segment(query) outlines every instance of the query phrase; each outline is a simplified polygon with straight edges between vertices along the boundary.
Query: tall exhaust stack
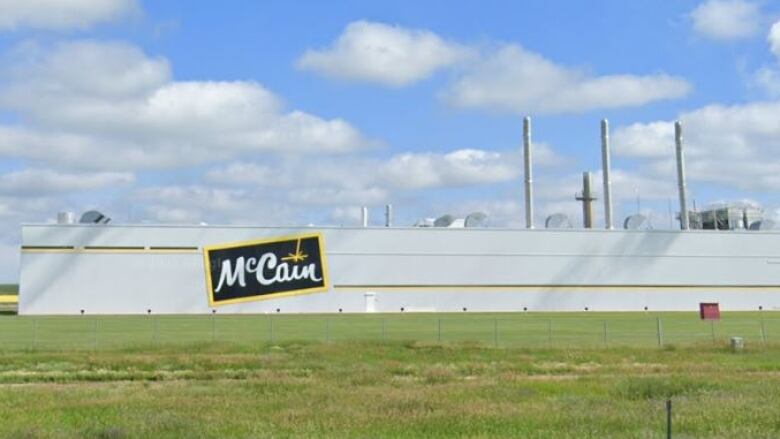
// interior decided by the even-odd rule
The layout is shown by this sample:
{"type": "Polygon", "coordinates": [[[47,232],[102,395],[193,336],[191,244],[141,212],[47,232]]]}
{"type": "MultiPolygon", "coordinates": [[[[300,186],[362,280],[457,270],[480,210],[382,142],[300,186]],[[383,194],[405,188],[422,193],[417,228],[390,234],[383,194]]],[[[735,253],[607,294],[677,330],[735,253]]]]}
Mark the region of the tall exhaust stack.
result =
{"type": "Polygon", "coordinates": [[[611,192],[611,181],[610,174],[611,170],[609,137],[609,125],[607,119],[602,119],[601,124],[602,160],[603,174],[603,187],[604,195],[605,217],[605,223],[606,229],[612,230],[614,228],[613,223],[611,192]]]}
{"type": "Polygon", "coordinates": [[[533,218],[533,190],[532,185],[533,181],[532,176],[531,138],[531,118],[526,116],[523,120],[524,162],[525,188],[525,206],[526,228],[530,229],[534,229],[533,218]]]}
{"type": "Polygon", "coordinates": [[[589,229],[593,227],[593,213],[592,202],[597,199],[592,191],[591,178],[591,173],[588,171],[583,172],[583,189],[581,193],[576,195],[575,199],[582,202],[583,212],[583,224],[584,228],[589,229]]]}
{"type": "Polygon", "coordinates": [[[392,227],[393,219],[393,209],[392,204],[387,204],[385,208],[385,227],[392,227]]]}
{"type": "Polygon", "coordinates": [[[682,125],[680,121],[675,121],[675,128],[676,156],[680,211],[680,222],[682,230],[689,230],[689,220],[687,207],[686,194],[687,189],[685,172],[683,144],[682,125]]]}
{"type": "Polygon", "coordinates": [[[364,206],[362,207],[361,208],[361,224],[364,228],[368,227],[368,207],[364,206]]]}

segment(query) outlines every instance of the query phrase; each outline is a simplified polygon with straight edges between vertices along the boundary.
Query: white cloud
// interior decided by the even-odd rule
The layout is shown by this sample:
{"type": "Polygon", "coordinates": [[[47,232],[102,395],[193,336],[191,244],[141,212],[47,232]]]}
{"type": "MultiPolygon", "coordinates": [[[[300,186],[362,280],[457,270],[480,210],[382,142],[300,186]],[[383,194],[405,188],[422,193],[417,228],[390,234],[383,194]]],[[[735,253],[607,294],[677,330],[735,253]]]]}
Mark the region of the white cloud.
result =
{"type": "Polygon", "coordinates": [[[758,32],[761,22],[761,16],[759,8],[756,3],[740,0],[707,0],[691,12],[694,30],[705,37],[718,40],[734,40],[753,36],[758,32]]]}
{"type": "Polygon", "coordinates": [[[444,94],[445,100],[457,107],[474,108],[521,113],[544,113],[551,114],[581,112],[598,109],[638,106],[660,100],[680,98],[686,95],[691,87],[685,80],[663,74],[643,76],[621,75],[591,76],[579,70],[559,65],[517,45],[507,45],[486,56],[470,66],[462,76],[454,82],[444,94]]]}
{"type": "Polygon", "coordinates": [[[352,206],[350,207],[339,207],[332,209],[330,216],[332,220],[333,220],[341,224],[350,225],[360,225],[361,216],[362,214],[360,206],[352,206]]]}
{"type": "Polygon", "coordinates": [[[0,242],[6,240],[9,236],[15,236],[20,223],[32,220],[42,220],[53,217],[57,207],[62,205],[64,201],[48,196],[27,196],[23,194],[18,196],[5,194],[7,195],[0,195],[0,223],[3,229],[7,231],[11,230],[11,233],[6,232],[0,236],[0,242]]]}
{"type": "Polygon", "coordinates": [[[457,66],[461,68],[461,76],[442,93],[445,99],[454,106],[523,113],[563,113],[580,112],[597,109],[639,106],[654,101],[684,97],[690,89],[690,85],[683,79],[663,74],[647,75],[622,74],[599,76],[592,76],[578,69],[556,64],[540,55],[511,44],[494,49],[480,50],[476,47],[446,41],[430,31],[409,29],[372,22],[360,21],[351,23],[331,47],[323,50],[309,50],[296,62],[299,68],[313,70],[328,76],[343,79],[372,82],[399,87],[427,78],[439,69],[457,66]]]}
{"type": "MultiPolygon", "coordinates": [[[[461,149],[446,153],[400,153],[384,159],[375,157],[336,157],[316,160],[296,159],[267,160],[251,162],[235,162],[206,171],[206,181],[216,187],[239,188],[253,193],[263,200],[254,202],[261,205],[276,204],[298,209],[331,207],[330,220],[353,223],[359,212],[357,206],[380,206],[401,199],[407,206],[425,198],[424,190],[463,187],[475,188],[510,181],[517,178],[521,167],[521,158],[517,151],[492,151],[473,149],[461,149]]],[[[559,156],[546,144],[538,143],[539,165],[554,166],[559,163],[559,156]]],[[[173,210],[182,216],[193,215],[192,211],[173,210]]],[[[198,197],[174,197],[188,199],[198,197]]],[[[160,211],[169,209],[161,206],[160,211]]]]}
{"type": "Polygon", "coordinates": [[[0,280],[4,283],[17,283],[18,279],[20,256],[19,248],[18,244],[0,244],[0,267],[3,267],[3,271],[0,274],[0,280]]]}
{"type": "MultiPolygon", "coordinates": [[[[504,182],[516,178],[521,167],[519,154],[515,152],[501,152],[476,149],[461,149],[446,153],[400,153],[387,159],[367,158],[346,158],[312,161],[290,160],[268,163],[238,162],[209,170],[206,175],[208,181],[215,184],[263,188],[267,190],[282,188],[289,190],[293,201],[308,204],[380,204],[386,201],[392,192],[437,188],[446,188],[483,185],[504,182]]],[[[547,146],[541,144],[540,165],[555,164],[558,156],[547,146]]]]}
{"type": "MultiPolygon", "coordinates": [[[[774,191],[780,184],[780,125],[776,116],[780,111],[780,102],[768,101],[729,106],[712,105],[681,114],[680,118],[683,122],[686,153],[686,165],[689,177],[694,180],[718,183],[747,190],[774,191]]],[[[628,157],[651,158],[645,165],[646,170],[674,179],[674,149],[673,126],[671,121],[659,121],[646,124],[637,124],[617,129],[613,137],[613,144],[617,154],[628,157]]]]}
{"type": "Polygon", "coordinates": [[[517,174],[517,168],[512,161],[508,161],[505,154],[475,149],[463,149],[444,154],[422,153],[412,153],[402,154],[394,157],[380,167],[378,172],[381,178],[393,186],[406,189],[416,189],[434,187],[448,187],[501,182],[515,178],[517,174]]]}
{"type": "Polygon", "coordinates": [[[384,188],[375,186],[363,187],[334,187],[322,186],[320,187],[306,187],[298,189],[290,189],[287,193],[291,202],[308,205],[317,205],[332,206],[356,204],[367,205],[379,205],[389,201],[389,192],[384,188]]]}
{"type": "Polygon", "coordinates": [[[211,169],[206,173],[207,179],[211,182],[221,184],[231,184],[247,186],[263,186],[268,187],[280,184],[280,178],[286,177],[286,173],[278,169],[276,171],[270,166],[249,162],[236,162],[223,167],[211,169]]]}
{"type": "Polygon", "coordinates": [[[776,96],[780,95],[780,71],[775,66],[770,67],[765,66],[758,69],[753,75],[751,79],[753,85],[757,86],[764,90],[769,96],[776,96]]]}
{"type": "Polygon", "coordinates": [[[631,157],[650,158],[661,158],[668,157],[674,153],[674,127],[673,122],[660,121],[649,123],[637,123],[622,127],[615,131],[613,135],[613,144],[618,154],[631,157]]]}
{"type": "Polygon", "coordinates": [[[337,206],[342,205],[378,205],[387,202],[389,197],[389,189],[378,181],[375,171],[379,163],[376,159],[345,157],[336,160],[323,159],[317,160],[293,159],[260,163],[247,162],[233,163],[207,171],[206,180],[214,185],[245,188],[250,187],[265,194],[267,198],[272,198],[292,204],[337,206]]]}
{"type": "Polygon", "coordinates": [[[407,85],[424,79],[432,75],[436,70],[455,64],[468,56],[469,50],[458,44],[446,41],[430,31],[410,29],[375,22],[357,21],[349,24],[331,47],[318,50],[309,50],[302,55],[297,62],[299,68],[315,71],[327,76],[342,79],[377,83],[397,87],[407,85]]]}
{"type": "MultiPolygon", "coordinates": [[[[751,79],[754,84],[763,89],[771,96],[776,96],[780,95],[780,70],[777,63],[770,66],[764,66],[758,69],[753,75],[751,79]]],[[[767,36],[767,41],[769,44],[770,50],[774,55],[778,63],[780,63],[780,20],[772,25],[767,36]]]]}
{"type": "MultiPolygon", "coordinates": [[[[617,168],[612,170],[610,175],[612,186],[612,196],[616,203],[626,201],[634,201],[638,194],[642,199],[649,200],[665,200],[676,196],[676,181],[674,176],[667,177],[662,175],[648,175],[645,173],[617,168]]],[[[593,174],[593,178],[598,188],[602,188],[602,181],[603,175],[601,171],[598,171],[593,174]]]]}
{"type": "Polygon", "coordinates": [[[286,153],[305,152],[332,153],[354,150],[370,144],[353,126],[341,119],[327,119],[299,111],[285,111],[280,99],[258,83],[246,81],[173,81],[167,60],[148,57],[135,47],[124,44],[85,41],[59,44],[51,51],[29,46],[18,50],[15,58],[24,60],[10,69],[12,81],[0,96],[0,105],[19,114],[26,124],[0,127],[0,153],[81,168],[141,169],[178,167],[268,152],[286,153]]]}
{"type": "Polygon", "coordinates": [[[98,23],[112,21],[140,10],[139,6],[135,0],[0,0],[0,30],[14,30],[26,27],[30,28],[58,30],[75,29],[84,29],[98,23]]]}
{"type": "Polygon", "coordinates": [[[177,184],[170,186],[156,186],[141,188],[135,191],[132,196],[133,200],[142,203],[149,217],[162,222],[193,222],[207,221],[217,217],[223,219],[233,217],[238,213],[252,205],[248,200],[250,194],[246,190],[213,188],[197,185],[182,186],[177,184]]]}
{"type": "Polygon", "coordinates": [[[67,173],[49,169],[32,169],[28,168],[0,175],[0,193],[20,196],[24,195],[49,194],[68,192],[93,190],[119,186],[128,186],[135,182],[135,176],[131,173],[123,172],[67,173]]]}
{"type": "Polygon", "coordinates": [[[780,61],[780,20],[771,26],[770,31],[767,37],[767,41],[769,42],[771,51],[780,61]]]}
{"type": "Polygon", "coordinates": [[[291,205],[288,200],[280,202],[270,193],[249,188],[234,188],[212,187],[201,184],[175,185],[161,185],[139,188],[129,195],[128,202],[138,203],[145,219],[157,222],[188,223],[198,223],[202,222],[222,224],[226,223],[237,224],[268,225],[301,224],[301,210],[291,205]]]}
{"type": "MultiPolygon", "coordinates": [[[[278,160],[267,158],[261,162],[237,162],[211,169],[206,172],[206,180],[212,184],[239,187],[251,187],[268,192],[278,192],[286,197],[293,191],[312,195],[314,189],[332,192],[336,189],[341,190],[342,198],[345,190],[350,190],[354,194],[358,194],[376,182],[376,168],[379,162],[375,159],[346,156],[337,158],[319,158],[315,160],[305,157],[291,157],[278,160]]],[[[309,196],[301,195],[296,198],[302,200],[309,199],[309,196]]],[[[366,201],[358,198],[351,201],[366,203],[366,201]]]]}
{"type": "Polygon", "coordinates": [[[10,90],[5,93],[4,100],[18,107],[32,109],[50,103],[63,103],[99,101],[113,98],[118,99],[143,98],[171,80],[171,67],[166,59],[159,57],[150,57],[137,47],[123,42],[84,40],[59,42],[52,48],[43,47],[33,42],[22,43],[10,52],[6,60],[8,75],[12,82],[10,90]],[[42,94],[30,100],[30,93],[42,94]]]}
{"type": "MultiPolygon", "coordinates": [[[[206,172],[206,181],[216,187],[241,188],[252,194],[253,200],[248,205],[281,205],[300,211],[330,209],[330,214],[324,218],[314,215],[315,221],[334,222],[357,225],[360,213],[359,206],[381,206],[389,202],[396,202],[405,207],[398,211],[398,224],[413,224],[415,211],[428,216],[449,212],[468,214],[459,203],[428,200],[425,195],[425,190],[438,190],[458,187],[479,188],[517,179],[522,168],[520,151],[492,151],[477,149],[461,149],[446,153],[423,152],[398,154],[385,158],[360,156],[326,158],[317,160],[295,159],[267,160],[251,162],[236,162],[214,168],[206,172]]],[[[498,226],[515,225],[521,216],[513,217],[513,202],[498,201],[486,203],[475,203],[472,210],[484,210],[492,216],[491,224],[498,226]]],[[[556,169],[563,161],[546,143],[535,143],[536,158],[540,169],[556,169]]],[[[209,215],[196,210],[184,209],[176,205],[180,200],[199,197],[177,196],[173,207],[160,205],[159,212],[168,212],[165,218],[188,218],[195,220],[198,214],[209,215]]],[[[378,224],[380,215],[372,208],[374,223],[378,224]]],[[[549,179],[548,184],[557,186],[557,179],[549,179]]],[[[574,194],[573,188],[566,196],[574,194]]]]}

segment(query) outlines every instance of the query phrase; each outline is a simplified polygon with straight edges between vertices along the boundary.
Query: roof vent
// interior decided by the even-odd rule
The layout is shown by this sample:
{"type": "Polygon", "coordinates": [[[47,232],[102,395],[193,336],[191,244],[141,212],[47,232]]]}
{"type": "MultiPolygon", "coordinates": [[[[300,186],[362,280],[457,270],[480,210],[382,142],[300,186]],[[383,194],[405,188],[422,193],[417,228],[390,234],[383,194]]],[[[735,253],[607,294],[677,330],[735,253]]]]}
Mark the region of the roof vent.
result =
{"type": "Polygon", "coordinates": [[[754,222],[749,225],[749,230],[754,231],[758,231],[771,230],[775,228],[775,221],[768,219],[762,219],[754,222]]]}
{"type": "Polygon", "coordinates": [[[464,226],[468,228],[482,228],[487,227],[488,218],[486,214],[482,212],[473,212],[466,217],[464,222],[464,226]]]}
{"type": "Polygon", "coordinates": [[[441,216],[435,220],[433,226],[436,227],[450,227],[456,219],[453,215],[449,214],[446,214],[441,216]]]}
{"type": "Polygon", "coordinates": [[[567,215],[562,213],[556,213],[547,217],[545,223],[545,228],[550,229],[571,229],[572,225],[567,215]]]}
{"type": "Polygon", "coordinates": [[[109,223],[111,219],[100,212],[96,210],[91,210],[84,213],[80,218],[79,223],[86,224],[105,224],[109,223]]]}
{"type": "Polygon", "coordinates": [[[648,230],[653,229],[647,217],[643,215],[639,214],[635,214],[627,217],[624,221],[624,229],[629,230],[648,230]]]}

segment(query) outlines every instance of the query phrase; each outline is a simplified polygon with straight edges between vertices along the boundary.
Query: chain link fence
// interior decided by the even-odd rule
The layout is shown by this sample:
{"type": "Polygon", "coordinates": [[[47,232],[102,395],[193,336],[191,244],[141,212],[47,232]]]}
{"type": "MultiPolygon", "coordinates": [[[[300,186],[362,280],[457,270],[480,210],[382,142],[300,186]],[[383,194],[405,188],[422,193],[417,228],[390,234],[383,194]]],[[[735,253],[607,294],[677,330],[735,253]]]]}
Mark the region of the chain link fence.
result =
{"type": "Polygon", "coordinates": [[[701,321],[691,314],[636,315],[589,315],[584,317],[562,314],[461,315],[443,314],[328,315],[214,315],[183,316],[161,315],[137,316],[48,316],[44,317],[0,316],[0,349],[9,350],[27,349],[82,350],[115,349],[148,345],[183,345],[200,343],[273,344],[295,342],[330,342],[353,341],[382,342],[474,343],[498,347],[664,347],[707,344],[726,345],[732,337],[742,337],[748,346],[762,346],[780,340],[780,317],[749,314],[730,316],[718,321],[701,321]]]}

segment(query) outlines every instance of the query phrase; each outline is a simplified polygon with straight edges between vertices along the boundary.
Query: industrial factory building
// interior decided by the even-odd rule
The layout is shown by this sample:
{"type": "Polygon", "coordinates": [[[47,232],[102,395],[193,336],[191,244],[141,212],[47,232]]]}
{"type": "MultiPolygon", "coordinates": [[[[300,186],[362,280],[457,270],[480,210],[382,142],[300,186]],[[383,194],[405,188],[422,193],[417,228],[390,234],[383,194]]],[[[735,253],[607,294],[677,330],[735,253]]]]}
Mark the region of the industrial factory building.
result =
{"type": "Polygon", "coordinates": [[[575,230],[564,215],[551,215],[543,226],[534,225],[531,128],[529,118],[524,119],[526,229],[484,228],[483,216],[476,214],[460,220],[448,216],[409,227],[391,226],[392,212],[387,209],[387,227],[367,227],[365,208],[363,227],[291,227],[113,224],[99,214],[90,212],[77,223],[67,214],[56,224],[23,224],[19,314],[131,314],[272,313],[538,311],[586,311],[697,310],[700,302],[717,302],[725,310],[780,309],[780,234],[754,210],[729,205],[707,211],[689,211],[686,195],[682,127],[676,123],[677,174],[680,191],[680,230],[648,230],[641,216],[631,216],[615,227],[612,215],[608,123],[602,122],[603,193],[605,229],[593,229],[593,195],[590,174],[583,175],[583,191],[576,198],[582,202],[585,228],[575,230]]]}

